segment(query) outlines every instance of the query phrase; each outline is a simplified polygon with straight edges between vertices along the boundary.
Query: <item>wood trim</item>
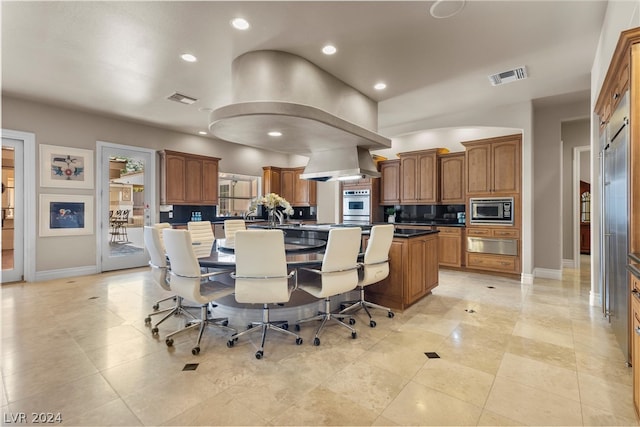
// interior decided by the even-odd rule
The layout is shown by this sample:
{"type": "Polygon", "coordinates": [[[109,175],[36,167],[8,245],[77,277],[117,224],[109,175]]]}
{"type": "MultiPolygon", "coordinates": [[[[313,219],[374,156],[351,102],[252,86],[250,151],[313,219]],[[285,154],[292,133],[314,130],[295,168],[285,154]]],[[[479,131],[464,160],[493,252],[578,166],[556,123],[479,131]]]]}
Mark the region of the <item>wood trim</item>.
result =
{"type": "Polygon", "coordinates": [[[640,120],[638,115],[640,108],[640,29],[638,29],[638,42],[632,45],[630,76],[631,85],[630,90],[630,106],[631,110],[630,131],[630,169],[629,171],[630,196],[629,210],[630,228],[629,243],[630,251],[635,253],[640,252],[640,148],[638,144],[640,143],[640,120]]]}

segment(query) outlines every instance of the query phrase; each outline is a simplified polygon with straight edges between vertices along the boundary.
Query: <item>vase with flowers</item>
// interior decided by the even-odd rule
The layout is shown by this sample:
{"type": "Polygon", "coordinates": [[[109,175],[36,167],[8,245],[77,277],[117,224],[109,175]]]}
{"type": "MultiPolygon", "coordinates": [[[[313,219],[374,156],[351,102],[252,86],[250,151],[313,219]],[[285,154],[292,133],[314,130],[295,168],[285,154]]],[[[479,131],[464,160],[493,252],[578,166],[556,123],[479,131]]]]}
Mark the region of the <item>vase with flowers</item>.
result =
{"type": "Polygon", "coordinates": [[[266,208],[268,212],[268,219],[270,226],[274,227],[278,225],[278,223],[283,224],[286,218],[286,215],[292,215],[294,212],[290,204],[287,200],[275,193],[269,193],[260,199],[258,203],[266,208]]]}

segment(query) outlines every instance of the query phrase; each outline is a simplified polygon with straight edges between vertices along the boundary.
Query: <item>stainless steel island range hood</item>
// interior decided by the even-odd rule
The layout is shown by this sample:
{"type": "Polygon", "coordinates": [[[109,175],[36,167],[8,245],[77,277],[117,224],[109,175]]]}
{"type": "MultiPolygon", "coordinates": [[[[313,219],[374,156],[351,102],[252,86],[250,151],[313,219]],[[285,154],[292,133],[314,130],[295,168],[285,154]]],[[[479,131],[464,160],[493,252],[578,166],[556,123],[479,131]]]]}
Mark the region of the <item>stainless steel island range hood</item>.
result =
{"type": "Polygon", "coordinates": [[[342,180],[350,180],[362,178],[376,178],[380,177],[369,150],[361,147],[347,147],[326,151],[319,151],[312,153],[308,163],[304,171],[299,177],[303,179],[319,181],[342,180]]]}

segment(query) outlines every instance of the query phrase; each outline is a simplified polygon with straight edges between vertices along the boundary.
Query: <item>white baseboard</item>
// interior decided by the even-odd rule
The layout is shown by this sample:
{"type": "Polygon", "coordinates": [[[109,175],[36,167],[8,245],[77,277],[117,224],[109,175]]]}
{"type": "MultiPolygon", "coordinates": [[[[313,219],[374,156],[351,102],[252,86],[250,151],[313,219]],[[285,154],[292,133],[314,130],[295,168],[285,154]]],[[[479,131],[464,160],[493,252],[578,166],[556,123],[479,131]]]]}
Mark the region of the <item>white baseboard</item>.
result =
{"type": "Polygon", "coordinates": [[[571,259],[563,259],[562,262],[562,267],[565,268],[577,268],[577,266],[575,260],[571,259]]]}
{"type": "Polygon", "coordinates": [[[534,277],[546,278],[551,279],[561,280],[562,278],[562,271],[560,270],[540,268],[535,268],[533,273],[534,277]]]}
{"type": "Polygon", "coordinates": [[[36,272],[35,281],[43,281],[77,276],[97,274],[98,270],[96,265],[88,266],[64,269],[41,271],[36,272]]]}
{"type": "Polygon", "coordinates": [[[521,283],[524,284],[533,284],[534,276],[533,274],[525,273],[521,273],[521,283]]]}

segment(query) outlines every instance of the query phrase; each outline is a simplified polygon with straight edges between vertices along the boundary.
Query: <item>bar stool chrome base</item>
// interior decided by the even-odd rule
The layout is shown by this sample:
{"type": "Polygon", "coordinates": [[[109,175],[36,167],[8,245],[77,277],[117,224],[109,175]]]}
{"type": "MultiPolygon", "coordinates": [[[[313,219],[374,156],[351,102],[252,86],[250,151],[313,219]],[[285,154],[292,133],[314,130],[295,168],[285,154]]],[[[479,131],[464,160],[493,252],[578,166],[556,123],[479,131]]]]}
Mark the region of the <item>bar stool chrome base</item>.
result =
{"type": "Polygon", "coordinates": [[[316,315],[305,319],[298,320],[295,326],[296,331],[300,331],[300,324],[315,320],[322,320],[321,324],[317,330],[314,337],[313,346],[320,346],[320,339],[319,337],[325,326],[328,321],[334,321],[351,331],[351,336],[353,339],[357,338],[357,332],[351,325],[355,324],[355,320],[352,315],[339,313],[331,313],[331,303],[328,297],[324,299],[325,307],[325,312],[320,312],[316,315]],[[342,320],[346,318],[348,319],[349,324],[344,323],[342,320]]]}

